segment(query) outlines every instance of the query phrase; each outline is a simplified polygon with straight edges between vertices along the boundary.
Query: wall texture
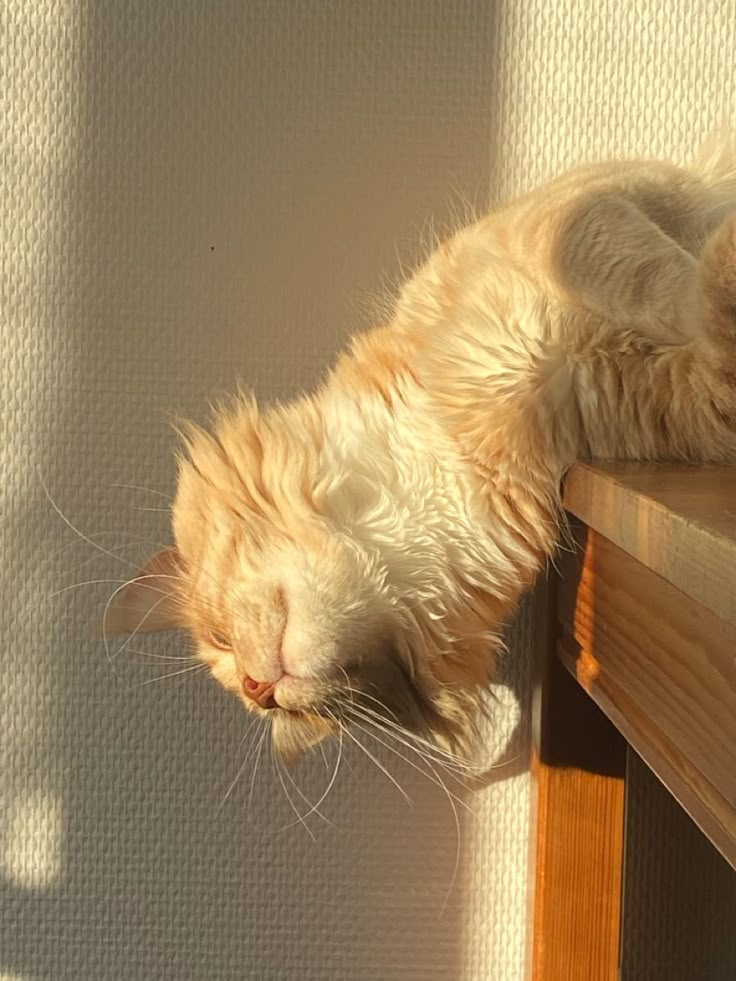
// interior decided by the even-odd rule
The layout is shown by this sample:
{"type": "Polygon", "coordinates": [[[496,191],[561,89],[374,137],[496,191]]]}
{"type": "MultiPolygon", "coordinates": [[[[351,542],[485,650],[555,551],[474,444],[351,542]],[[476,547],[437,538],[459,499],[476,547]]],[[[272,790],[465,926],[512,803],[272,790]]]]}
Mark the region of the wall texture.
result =
{"type": "MultiPolygon", "coordinates": [[[[0,307],[2,358],[2,561],[0,733],[0,980],[9,981],[221,981],[239,979],[517,981],[523,974],[528,782],[523,772],[480,790],[456,818],[442,790],[388,752],[375,752],[413,799],[411,807],[360,751],[348,752],[333,789],[307,831],[296,822],[285,793],[303,810],[324,791],[334,758],[303,764],[284,787],[264,753],[218,809],[252,739],[240,710],[198,674],[153,680],[176,669],[180,643],[157,640],[108,662],[93,625],[114,584],[167,530],[165,508],[172,486],[170,414],[178,411],[202,420],[209,400],[242,380],[270,399],[311,384],[349,329],[371,322],[381,297],[420,250],[429,216],[441,227],[470,202],[506,195],[581,157],[650,151],[683,158],[703,133],[730,113],[735,77],[736,14],[728,0],[561,2],[293,2],[8,0],[0,40],[0,109],[3,155],[0,307]],[[72,532],[55,508],[113,555],[101,555],[72,532]]],[[[522,753],[527,690],[528,616],[513,635],[487,754],[522,753]]]]}

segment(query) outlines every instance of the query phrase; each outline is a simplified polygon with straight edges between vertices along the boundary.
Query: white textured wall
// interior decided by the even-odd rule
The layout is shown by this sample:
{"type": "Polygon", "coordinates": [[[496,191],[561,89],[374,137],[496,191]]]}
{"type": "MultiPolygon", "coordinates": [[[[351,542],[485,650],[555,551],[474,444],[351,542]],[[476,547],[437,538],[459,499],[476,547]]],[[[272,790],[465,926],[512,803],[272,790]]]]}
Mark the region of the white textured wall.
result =
{"type": "MultiPolygon", "coordinates": [[[[455,818],[438,788],[382,753],[415,802],[410,808],[383,774],[352,752],[323,808],[336,830],[312,816],[313,840],[299,827],[278,831],[294,819],[267,759],[259,767],[249,804],[250,770],[219,815],[218,806],[244,754],[242,712],[200,675],[131,688],[169,662],[124,654],[116,680],[90,627],[110,586],[54,595],[66,583],[120,576],[125,567],[78,543],[44,497],[42,479],[64,513],[86,533],[131,559],[167,532],[161,497],[114,486],[123,483],[172,492],[170,410],[204,418],[207,400],[243,379],[267,399],[310,384],[349,328],[368,322],[372,296],[395,277],[398,256],[410,262],[427,216],[445,221],[458,198],[506,194],[581,156],[653,150],[681,155],[732,108],[736,14],[731,3],[708,2],[415,2],[92,2],[88,0],[6,0],[0,44],[0,138],[3,147],[0,318],[2,353],[2,563],[0,728],[0,977],[4,981],[219,981],[225,979],[516,981],[523,975],[527,783],[522,775],[482,791],[463,818],[459,875],[443,911],[455,861],[455,818]]],[[[503,746],[527,691],[527,630],[518,630],[491,750],[503,746]]],[[[328,777],[320,759],[294,774],[304,793],[315,800],[328,777]]],[[[178,647],[155,642],[145,649],[171,657],[178,647]]]]}

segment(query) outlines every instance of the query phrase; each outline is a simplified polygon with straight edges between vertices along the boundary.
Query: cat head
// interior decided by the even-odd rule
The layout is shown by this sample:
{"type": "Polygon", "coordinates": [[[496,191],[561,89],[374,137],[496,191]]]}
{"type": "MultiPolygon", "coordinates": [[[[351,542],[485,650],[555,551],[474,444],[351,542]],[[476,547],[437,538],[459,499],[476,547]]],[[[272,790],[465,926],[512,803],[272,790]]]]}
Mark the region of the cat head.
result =
{"type": "MultiPolygon", "coordinates": [[[[348,724],[393,726],[454,748],[468,743],[479,693],[487,681],[489,637],[486,630],[467,631],[461,643],[448,605],[447,617],[424,609],[422,598],[407,585],[407,572],[396,575],[396,547],[389,559],[380,535],[390,545],[390,523],[368,543],[351,525],[351,515],[377,509],[383,488],[368,489],[365,481],[351,482],[324,445],[328,426],[319,407],[309,400],[261,413],[253,401],[245,398],[232,410],[220,412],[212,435],[192,425],[185,428],[173,514],[174,547],[155,554],[137,576],[118,593],[107,627],[114,631],[188,629],[216,681],[239,698],[245,708],[269,719],[275,748],[289,758],[348,724]]],[[[466,584],[463,622],[481,622],[488,612],[466,584]]],[[[458,585],[447,578],[447,595],[458,596],[458,585]]]]}

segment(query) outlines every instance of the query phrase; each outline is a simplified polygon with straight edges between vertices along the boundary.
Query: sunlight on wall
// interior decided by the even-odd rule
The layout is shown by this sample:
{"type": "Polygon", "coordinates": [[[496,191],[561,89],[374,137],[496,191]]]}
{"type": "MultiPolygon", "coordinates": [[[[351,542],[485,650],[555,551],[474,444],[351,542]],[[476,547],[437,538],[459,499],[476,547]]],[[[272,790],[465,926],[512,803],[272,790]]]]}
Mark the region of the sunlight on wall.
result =
{"type": "Polygon", "coordinates": [[[44,663],[45,659],[43,621],[55,583],[45,580],[36,557],[48,537],[46,511],[32,514],[40,495],[38,476],[48,456],[46,441],[53,428],[48,399],[40,398],[37,365],[64,365],[60,347],[68,317],[67,268],[55,268],[53,282],[48,281],[49,256],[70,255],[65,201],[79,123],[78,74],[82,32],[79,0],[17,0],[3,6],[3,30],[0,34],[0,61],[3,65],[3,85],[0,89],[0,116],[3,120],[3,166],[2,207],[4,249],[2,290],[3,328],[13,333],[12,355],[2,364],[2,415],[7,422],[7,437],[0,442],[0,510],[8,520],[1,535],[3,595],[12,596],[15,613],[6,625],[7,653],[13,660],[0,693],[0,771],[5,782],[4,822],[0,832],[0,868],[14,884],[30,888],[47,887],[59,878],[61,863],[61,799],[58,790],[58,687],[44,663]]]}
{"type": "Polygon", "coordinates": [[[39,272],[45,268],[49,254],[64,254],[65,210],[59,207],[72,158],[71,149],[77,132],[76,107],[70,103],[74,88],[66,80],[77,73],[80,30],[77,0],[16,0],[4,6],[0,56],[4,64],[4,83],[0,90],[0,119],[12,121],[3,127],[3,221],[11,236],[4,251],[3,280],[4,319],[12,328],[14,340],[28,358],[26,370],[19,370],[15,359],[3,369],[12,372],[12,386],[4,391],[13,437],[0,443],[0,462],[3,478],[0,500],[18,491],[29,476],[17,463],[19,442],[40,432],[34,408],[38,377],[30,368],[35,362],[53,363],[60,306],[64,301],[64,291],[60,288],[51,304],[46,291],[39,289],[39,272]],[[24,56],[30,51],[57,51],[58,58],[41,61],[24,56]]]}
{"type": "Polygon", "coordinates": [[[18,886],[30,889],[49,888],[58,879],[61,868],[61,849],[62,827],[61,807],[59,801],[46,794],[39,794],[34,797],[16,800],[10,805],[8,817],[3,833],[2,852],[2,868],[6,878],[18,886]]]}
{"type": "MultiPolygon", "coordinates": [[[[495,685],[493,689],[494,703],[483,733],[483,764],[489,765],[488,782],[471,800],[475,816],[468,826],[465,847],[469,856],[483,856],[482,862],[467,861],[464,884],[463,941],[462,948],[466,959],[462,977],[475,978],[483,975],[478,970],[478,951],[502,949],[504,942],[519,953],[524,950],[526,899],[523,881],[527,866],[527,841],[524,835],[509,833],[512,826],[526,828],[528,824],[527,724],[515,694],[506,687],[495,685]],[[488,890],[485,885],[488,864],[493,866],[496,889],[488,890]],[[493,767],[503,761],[508,764],[494,773],[493,767]]],[[[494,964],[485,963],[486,977],[493,976],[494,964]]],[[[516,658],[524,657],[520,648],[513,653],[516,658]]],[[[517,630],[525,636],[522,626],[517,630]]],[[[522,646],[516,638],[512,642],[522,646]]]]}

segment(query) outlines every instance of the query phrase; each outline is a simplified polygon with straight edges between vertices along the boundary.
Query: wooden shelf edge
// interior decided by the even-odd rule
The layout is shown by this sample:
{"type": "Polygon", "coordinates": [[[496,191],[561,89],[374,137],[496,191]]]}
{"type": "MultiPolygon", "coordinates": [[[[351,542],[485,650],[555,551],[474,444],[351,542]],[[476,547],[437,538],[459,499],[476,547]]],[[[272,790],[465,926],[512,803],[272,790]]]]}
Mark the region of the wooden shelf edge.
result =
{"type": "Polygon", "coordinates": [[[566,509],[578,519],[724,620],[736,626],[736,467],[690,467],[660,464],[618,464],[578,464],[569,471],[564,484],[563,502],[566,509]]]}
{"type": "Polygon", "coordinates": [[[556,655],[728,861],[736,868],[736,769],[733,762],[736,743],[736,630],[593,530],[580,526],[574,528],[580,550],[563,556],[560,563],[562,576],[556,598],[556,655]]]}

